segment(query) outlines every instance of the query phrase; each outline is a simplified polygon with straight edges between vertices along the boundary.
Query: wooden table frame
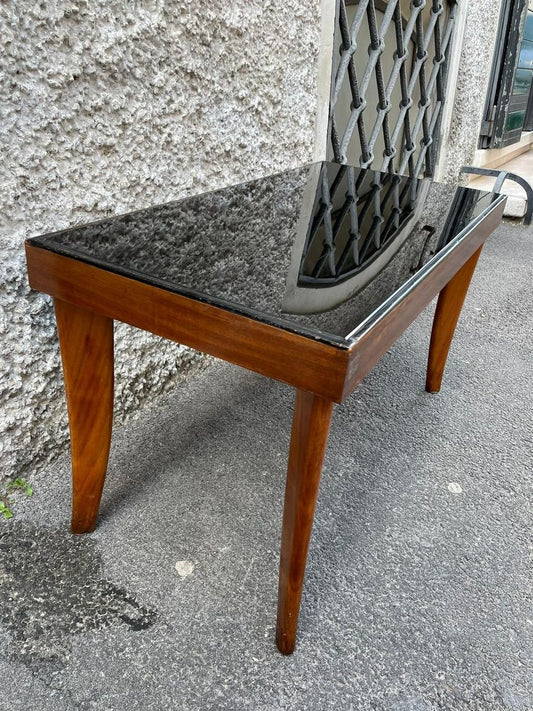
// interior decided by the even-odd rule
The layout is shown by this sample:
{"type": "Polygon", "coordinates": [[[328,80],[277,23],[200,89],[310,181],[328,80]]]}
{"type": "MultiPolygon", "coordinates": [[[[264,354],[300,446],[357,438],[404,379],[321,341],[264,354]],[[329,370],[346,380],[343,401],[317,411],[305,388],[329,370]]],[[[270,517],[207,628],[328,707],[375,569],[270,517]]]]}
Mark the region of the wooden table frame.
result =
{"type": "Polygon", "coordinates": [[[504,204],[503,198],[458,242],[446,248],[399,291],[397,296],[369,326],[356,332],[347,347],[336,346],[68,257],[27,242],[26,249],[30,286],[54,297],[67,400],[71,440],[73,485],[72,532],[87,533],[95,528],[106,471],[111,439],[113,403],[113,319],[119,320],[292,385],[296,391],[283,517],[276,640],[279,650],[286,655],[294,650],[303,581],[318,489],[334,403],[341,403],[428,304],[440,292],[433,324],[427,371],[426,389],[431,392],[439,391],[452,338],[483,243],[500,222],[504,204]]]}

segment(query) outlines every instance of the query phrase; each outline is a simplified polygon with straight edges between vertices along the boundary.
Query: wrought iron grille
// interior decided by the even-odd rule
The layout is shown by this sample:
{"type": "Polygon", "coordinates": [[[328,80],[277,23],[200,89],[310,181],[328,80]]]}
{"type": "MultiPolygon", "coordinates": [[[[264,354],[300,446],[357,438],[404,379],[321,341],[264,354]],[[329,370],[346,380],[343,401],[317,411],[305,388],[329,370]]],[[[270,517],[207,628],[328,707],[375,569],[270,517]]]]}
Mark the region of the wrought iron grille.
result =
{"type": "Polygon", "coordinates": [[[346,165],[336,166],[330,163],[322,166],[312,218],[301,263],[298,284],[303,287],[325,287],[345,281],[364,271],[390,244],[413,214],[421,185],[420,181],[374,171],[363,171],[346,165]]]}
{"type": "Polygon", "coordinates": [[[335,47],[340,51],[333,61],[329,122],[329,158],[337,162],[376,168],[384,172],[407,174],[413,177],[433,175],[441,113],[445,97],[446,61],[453,30],[456,7],[456,0],[390,0],[384,3],[377,0],[337,0],[335,47]]]}

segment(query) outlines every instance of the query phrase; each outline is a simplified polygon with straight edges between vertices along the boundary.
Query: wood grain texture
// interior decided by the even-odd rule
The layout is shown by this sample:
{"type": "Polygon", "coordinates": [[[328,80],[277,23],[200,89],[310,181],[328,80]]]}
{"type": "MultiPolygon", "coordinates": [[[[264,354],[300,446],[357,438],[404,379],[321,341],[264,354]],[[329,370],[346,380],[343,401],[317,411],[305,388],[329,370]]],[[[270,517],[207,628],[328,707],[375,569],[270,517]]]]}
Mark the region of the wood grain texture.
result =
{"type": "Polygon", "coordinates": [[[445,286],[440,293],[435,312],[430,344],[426,380],[426,390],[433,393],[440,392],[443,375],[448,354],[465,298],[481,252],[483,247],[480,247],[445,286]]]}
{"type": "Polygon", "coordinates": [[[111,438],[113,410],[113,319],[96,314],[55,298],[54,304],[59,337],[68,410],[71,443],[73,496],[71,529],[73,533],[85,533],[95,528],[107,467],[111,438]]]}
{"type": "Polygon", "coordinates": [[[375,364],[399,338],[413,321],[482,245],[500,222],[504,207],[503,203],[496,208],[446,257],[411,291],[380,319],[369,327],[367,331],[359,335],[350,350],[350,361],[344,386],[342,399],[346,398],[369,372],[375,364]]]}
{"type": "Polygon", "coordinates": [[[335,401],[340,401],[349,357],[348,349],[338,348],[209,304],[116,274],[26,243],[26,251],[30,284],[33,288],[86,309],[129,324],[220,358],[335,401]]]}
{"type": "Polygon", "coordinates": [[[288,467],[283,518],[280,564],[276,642],[279,650],[284,654],[291,654],[295,646],[298,618],[308,550],[324,455],[326,448],[333,406],[332,402],[299,389],[296,394],[288,467]]]}

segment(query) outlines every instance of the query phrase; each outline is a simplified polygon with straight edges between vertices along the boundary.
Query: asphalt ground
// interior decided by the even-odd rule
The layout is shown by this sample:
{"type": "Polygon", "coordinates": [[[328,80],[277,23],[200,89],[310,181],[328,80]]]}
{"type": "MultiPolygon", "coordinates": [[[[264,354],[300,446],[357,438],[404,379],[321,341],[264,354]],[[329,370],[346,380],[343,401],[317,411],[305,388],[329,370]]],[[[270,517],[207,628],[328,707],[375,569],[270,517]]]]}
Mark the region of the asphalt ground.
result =
{"type": "Polygon", "coordinates": [[[533,435],[533,229],[503,224],[485,247],[459,324],[440,395],[428,395],[423,388],[432,309],[426,310],[342,407],[335,410],[308,561],[296,653],[288,658],[277,653],[274,640],[281,513],[293,398],[291,388],[219,362],[115,432],[98,528],[92,535],[74,537],[68,531],[70,490],[68,458],[33,476],[34,497],[17,499],[12,520],[0,522],[0,708],[12,711],[219,709],[237,710],[320,709],[391,711],[533,710],[532,505],[533,435]]]}

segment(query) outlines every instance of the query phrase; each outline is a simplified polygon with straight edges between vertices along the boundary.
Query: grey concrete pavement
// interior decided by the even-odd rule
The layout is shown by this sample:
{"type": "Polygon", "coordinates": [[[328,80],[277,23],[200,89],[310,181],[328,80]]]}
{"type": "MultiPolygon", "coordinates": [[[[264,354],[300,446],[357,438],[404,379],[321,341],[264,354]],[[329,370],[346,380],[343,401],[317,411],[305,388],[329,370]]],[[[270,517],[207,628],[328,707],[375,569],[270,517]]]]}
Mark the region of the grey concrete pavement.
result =
{"type": "Polygon", "coordinates": [[[276,651],[274,639],[281,512],[292,403],[290,388],[220,363],[159,402],[157,407],[115,432],[99,527],[90,537],[69,535],[69,461],[34,476],[35,497],[18,503],[13,520],[0,522],[0,708],[8,710],[203,710],[350,709],[374,711],[527,711],[533,709],[531,556],[533,441],[533,230],[505,224],[485,247],[458,329],[441,394],[431,396],[422,390],[432,312],[428,309],[378,365],[344,406],[336,408],[318,504],[303,598],[297,651],[287,659],[276,651]]]}

